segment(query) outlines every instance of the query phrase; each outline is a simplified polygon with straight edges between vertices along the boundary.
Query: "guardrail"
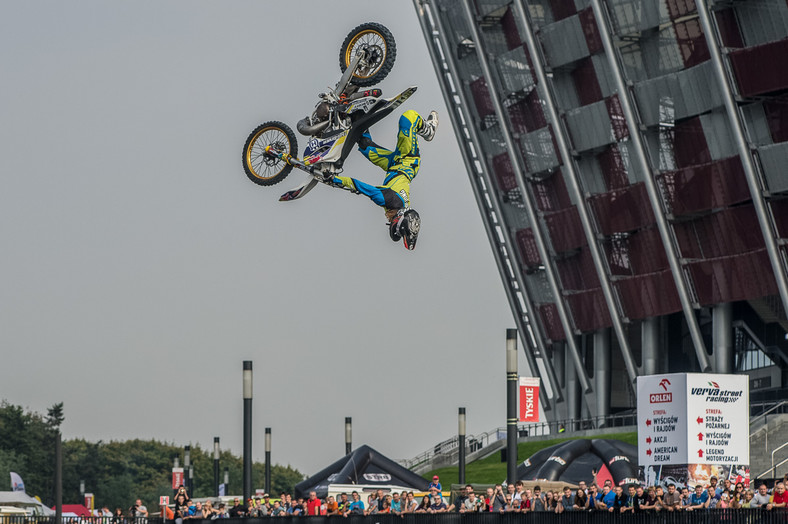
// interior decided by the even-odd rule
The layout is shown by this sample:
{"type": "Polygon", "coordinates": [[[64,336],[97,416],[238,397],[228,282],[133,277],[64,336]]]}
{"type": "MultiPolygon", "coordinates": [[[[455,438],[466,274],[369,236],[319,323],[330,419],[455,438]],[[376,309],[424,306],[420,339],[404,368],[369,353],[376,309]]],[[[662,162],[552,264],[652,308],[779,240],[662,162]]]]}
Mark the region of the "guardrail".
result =
{"type": "MultiPolygon", "coordinates": [[[[311,524],[398,524],[553,524],[599,524],[603,522],[624,524],[785,524],[788,514],[785,510],[722,509],[685,512],[670,512],[666,511],[618,514],[599,511],[569,511],[559,514],[547,512],[511,513],[441,513],[435,514],[421,513],[401,515],[388,514],[337,516],[294,516],[230,519],[216,519],[226,523],[261,524],[273,517],[279,524],[294,524],[307,521],[311,524]]],[[[163,521],[159,518],[136,519],[123,519],[116,521],[111,518],[85,517],[63,517],[63,524],[80,523],[89,524],[173,524],[172,520],[163,521]]],[[[0,520],[5,524],[57,524],[54,517],[0,516],[0,520]]],[[[189,519],[183,522],[190,524],[213,524],[217,522],[206,519],[189,519]]]]}
{"type": "MultiPolygon", "coordinates": [[[[543,422],[518,425],[518,437],[555,435],[557,438],[576,431],[637,425],[637,417],[635,413],[630,414],[593,417],[584,419],[571,419],[548,422],[543,422]]],[[[440,442],[431,448],[411,459],[401,459],[396,462],[409,469],[412,469],[439,456],[446,458],[459,453],[459,438],[456,436],[440,442]]],[[[466,453],[472,453],[483,449],[497,441],[506,439],[507,428],[503,426],[480,434],[466,436],[465,442],[466,448],[466,453]]]]}

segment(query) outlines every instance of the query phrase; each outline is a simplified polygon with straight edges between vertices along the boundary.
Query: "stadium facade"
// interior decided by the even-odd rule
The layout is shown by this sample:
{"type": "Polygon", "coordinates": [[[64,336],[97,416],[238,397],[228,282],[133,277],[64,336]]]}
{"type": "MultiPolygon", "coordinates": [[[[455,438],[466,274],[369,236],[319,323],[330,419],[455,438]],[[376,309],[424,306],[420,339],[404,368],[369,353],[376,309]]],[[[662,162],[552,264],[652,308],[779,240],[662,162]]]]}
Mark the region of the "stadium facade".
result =
{"type": "Polygon", "coordinates": [[[541,401],[547,417],[553,420],[605,417],[636,407],[634,381],[638,375],[674,372],[749,373],[752,400],[784,397],[788,378],[788,252],[788,1],[781,0],[413,0],[532,374],[541,378],[547,393],[541,401]]]}

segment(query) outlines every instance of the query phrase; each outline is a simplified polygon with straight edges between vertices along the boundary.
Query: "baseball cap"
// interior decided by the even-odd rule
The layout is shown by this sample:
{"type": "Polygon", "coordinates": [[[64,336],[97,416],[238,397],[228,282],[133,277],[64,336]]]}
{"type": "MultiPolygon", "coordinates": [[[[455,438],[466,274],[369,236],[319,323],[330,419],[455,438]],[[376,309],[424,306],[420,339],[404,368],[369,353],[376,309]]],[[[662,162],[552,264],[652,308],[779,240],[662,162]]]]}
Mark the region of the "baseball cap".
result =
{"type": "Polygon", "coordinates": [[[433,475],[433,480],[438,480],[439,478],[438,474],[437,476],[436,474],[434,477],[433,475]]]}

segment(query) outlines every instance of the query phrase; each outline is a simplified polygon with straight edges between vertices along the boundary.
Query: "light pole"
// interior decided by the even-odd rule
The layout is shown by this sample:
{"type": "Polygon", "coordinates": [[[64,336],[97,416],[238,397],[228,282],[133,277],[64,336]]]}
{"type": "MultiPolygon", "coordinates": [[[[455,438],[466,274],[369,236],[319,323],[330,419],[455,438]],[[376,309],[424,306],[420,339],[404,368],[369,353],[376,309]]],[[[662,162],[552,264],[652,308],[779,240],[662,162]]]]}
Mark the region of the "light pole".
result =
{"type": "Polygon", "coordinates": [[[346,455],[350,454],[352,449],[352,417],[345,417],[345,447],[346,455]]]}
{"type": "Polygon", "coordinates": [[[214,437],[214,478],[215,496],[219,497],[219,470],[220,466],[219,462],[220,458],[220,437],[214,437]]]}
{"type": "Polygon", "coordinates": [[[507,400],[507,483],[512,484],[516,482],[517,462],[517,388],[518,384],[517,367],[517,329],[507,329],[506,356],[507,400]]]}
{"type": "Polygon", "coordinates": [[[465,455],[466,417],[465,407],[460,407],[458,414],[458,421],[459,457],[458,461],[459,473],[459,477],[458,481],[460,485],[465,485],[465,467],[466,457],[465,455]]]}
{"type": "Polygon", "coordinates": [[[59,524],[62,522],[62,458],[62,438],[60,430],[57,429],[55,437],[55,518],[56,516],[55,522],[59,524]]]}
{"type": "Polygon", "coordinates": [[[190,482],[191,463],[190,458],[190,445],[186,445],[184,448],[184,485],[186,489],[189,496],[193,496],[191,489],[190,482]]]}
{"type": "Polygon", "coordinates": [[[265,492],[270,494],[271,488],[271,428],[266,426],[265,431],[265,492]]]}
{"type": "Polygon", "coordinates": [[[243,500],[245,501],[251,498],[252,480],[252,376],[252,361],[243,361],[243,402],[244,408],[243,425],[243,500]]]}

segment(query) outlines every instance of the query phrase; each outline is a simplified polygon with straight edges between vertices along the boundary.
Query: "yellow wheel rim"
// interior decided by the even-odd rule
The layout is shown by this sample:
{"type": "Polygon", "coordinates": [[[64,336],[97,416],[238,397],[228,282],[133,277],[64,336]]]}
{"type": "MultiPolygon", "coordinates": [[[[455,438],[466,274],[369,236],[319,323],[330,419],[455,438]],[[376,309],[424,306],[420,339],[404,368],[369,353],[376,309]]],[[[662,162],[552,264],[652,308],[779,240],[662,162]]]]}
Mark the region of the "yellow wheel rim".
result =
{"type": "Polygon", "coordinates": [[[377,31],[371,30],[366,30],[357,34],[349,43],[346,50],[345,61],[345,67],[349,67],[355,54],[356,49],[358,44],[372,44],[382,50],[383,54],[376,68],[366,74],[356,74],[352,75],[358,78],[368,78],[374,75],[385,62],[388,50],[383,35],[377,31]]]}
{"type": "Polygon", "coordinates": [[[274,169],[277,163],[284,162],[278,159],[274,161],[264,155],[266,146],[272,145],[274,136],[278,138],[280,142],[285,141],[288,147],[288,151],[292,149],[288,136],[279,128],[270,126],[260,130],[254,135],[245,152],[245,160],[250,172],[256,177],[263,180],[267,180],[273,178],[281,172],[282,168],[274,169]],[[264,138],[261,142],[261,137],[270,132],[274,132],[269,137],[271,140],[264,138]]]}

